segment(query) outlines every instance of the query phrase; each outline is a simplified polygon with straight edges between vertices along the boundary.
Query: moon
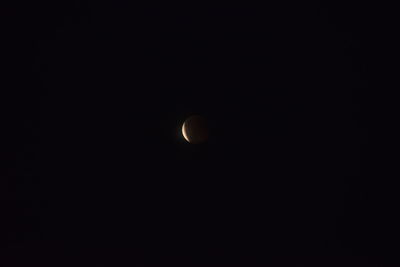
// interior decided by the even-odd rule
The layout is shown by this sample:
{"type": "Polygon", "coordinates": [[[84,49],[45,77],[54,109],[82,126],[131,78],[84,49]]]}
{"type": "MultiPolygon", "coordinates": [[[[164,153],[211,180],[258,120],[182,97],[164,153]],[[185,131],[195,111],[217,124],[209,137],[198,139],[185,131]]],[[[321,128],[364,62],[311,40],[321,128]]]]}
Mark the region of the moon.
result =
{"type": "Polygon", "coordinates": [[[186,119],[182,126],[182,134],[185,140],[190,143],[195,144],[197,144],[205,142],[208,138],[208,128],[206,120],[204,117],[198,115],[194,115],[186,119]]]}

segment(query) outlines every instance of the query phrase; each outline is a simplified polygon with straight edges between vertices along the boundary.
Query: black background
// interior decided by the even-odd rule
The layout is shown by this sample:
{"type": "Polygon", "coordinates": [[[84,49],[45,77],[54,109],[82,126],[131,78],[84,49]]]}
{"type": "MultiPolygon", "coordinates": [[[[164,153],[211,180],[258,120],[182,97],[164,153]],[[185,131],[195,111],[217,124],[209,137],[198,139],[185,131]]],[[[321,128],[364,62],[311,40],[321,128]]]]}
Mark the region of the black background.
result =
{"type": "Polygon", "coordinates": [[[232,4],[219,6],[191,5],[136,5],[123,2],[106,3],[70,1],[66,3],[37,3],[26,6],[6,5],[1,8],[5,58],[1,103],[3,140],[1,150],[2,237],[8,256],[3,258],[6,266],[81,266],[183,265],[360,266],[394,265],[398,239],[394,178],[388,178],[389,131],[381,116],[387,109],[376,93],[385,84],[385,41],[376,7],[354,2],[347,3],[291,2],[258,6],[232,4]],[[179,133],[185,117],[199,113],[209,120],[211,135],[209,141],[201,145],[189,145],[179,133]]]}

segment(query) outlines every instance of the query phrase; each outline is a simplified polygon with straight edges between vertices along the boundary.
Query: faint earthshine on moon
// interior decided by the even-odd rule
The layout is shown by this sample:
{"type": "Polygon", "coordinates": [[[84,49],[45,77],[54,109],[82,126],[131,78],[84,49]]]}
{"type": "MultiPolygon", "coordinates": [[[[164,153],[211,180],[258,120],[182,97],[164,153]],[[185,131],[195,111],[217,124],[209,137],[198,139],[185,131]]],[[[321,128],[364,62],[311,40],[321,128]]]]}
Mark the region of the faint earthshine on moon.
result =
{"type": "Polygon", "coordinates": [[[207,124],[205,118],[202,117],[197,115],[195,115],[186,119],[182,126],[182,134],[186,141],[190,143],[195,144],[201,143],[207,140],[208,136],[208,129],[207,124]]]}

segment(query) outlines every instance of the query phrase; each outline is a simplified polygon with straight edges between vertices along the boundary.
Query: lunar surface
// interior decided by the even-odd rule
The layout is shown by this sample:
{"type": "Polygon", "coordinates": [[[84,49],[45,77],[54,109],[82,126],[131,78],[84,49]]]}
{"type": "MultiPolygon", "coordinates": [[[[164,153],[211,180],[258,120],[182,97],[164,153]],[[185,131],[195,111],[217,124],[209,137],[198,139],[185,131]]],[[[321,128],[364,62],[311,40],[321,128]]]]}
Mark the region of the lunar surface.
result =
{"type": "Polygon", "coordinates": [[[193,144],[197,144],[205,142],[208,138],[208,128],[206,120],[202,117],[197,115],[194,115],[185,120],[182,127],[182,134],[186,141],[193,144]]]}

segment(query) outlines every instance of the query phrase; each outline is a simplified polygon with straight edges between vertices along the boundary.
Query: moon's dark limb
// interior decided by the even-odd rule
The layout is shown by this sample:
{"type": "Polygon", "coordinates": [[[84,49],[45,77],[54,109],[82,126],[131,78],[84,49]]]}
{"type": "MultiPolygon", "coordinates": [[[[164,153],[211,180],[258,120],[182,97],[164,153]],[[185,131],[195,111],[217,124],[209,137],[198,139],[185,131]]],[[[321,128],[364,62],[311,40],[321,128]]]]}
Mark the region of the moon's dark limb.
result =
{"type": "Polygon", "coordinates": [[[185,120],[185,121],[182,127],[182,133],[185,138],[188,142],[193,144],[197,144],[205,142],[208,138],[209,134],[207,122],[205,118],[201,116],[197,115],[194,115],[185,120]]]}

